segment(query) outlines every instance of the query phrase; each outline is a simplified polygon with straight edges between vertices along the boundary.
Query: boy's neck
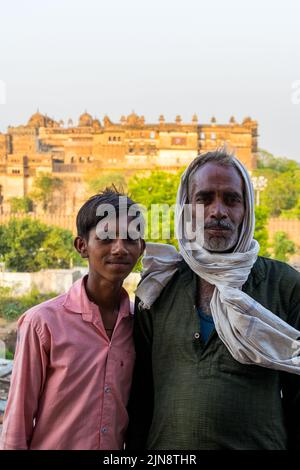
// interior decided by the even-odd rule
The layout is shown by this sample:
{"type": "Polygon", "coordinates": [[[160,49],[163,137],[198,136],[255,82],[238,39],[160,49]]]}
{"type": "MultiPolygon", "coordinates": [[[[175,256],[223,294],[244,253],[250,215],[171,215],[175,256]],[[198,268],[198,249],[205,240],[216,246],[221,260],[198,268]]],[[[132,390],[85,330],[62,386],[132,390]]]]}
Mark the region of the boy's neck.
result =
{"type": "Polygon", "coordinates": [[[100,308],[109,309],[115,308],[119,300],[121,292],[122,286],[122,282],[114,284],[105,279],[101,277],[98,277],[90,273],[89,273],[86,279],[85,284],[86,291],[88,298],[100,308]]]}

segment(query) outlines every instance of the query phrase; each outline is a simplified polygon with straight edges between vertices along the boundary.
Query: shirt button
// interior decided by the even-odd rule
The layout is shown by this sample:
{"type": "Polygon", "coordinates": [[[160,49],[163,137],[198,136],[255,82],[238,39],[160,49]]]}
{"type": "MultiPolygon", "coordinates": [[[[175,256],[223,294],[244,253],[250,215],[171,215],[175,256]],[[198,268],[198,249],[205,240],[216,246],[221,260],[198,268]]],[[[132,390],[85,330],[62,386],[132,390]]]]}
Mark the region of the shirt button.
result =
{"type": "Polygon", "coordinates": [[[112,389],[108,386],[104,386],[106,387],[104,389],[105,393],[109,393],[111,390],[112,389]]]}
{"type": "Polygon", "coordinates": [[[101,431],[104,435],[107,431],[107,428],[106,427],[102,427],[101,430],[101,431]]]}
{"type": "Polygon", "coordinates": [[[200,337],[200,333],[199,332],[195,332],[194,335],[194,337],[197,341],[200,337]]]}

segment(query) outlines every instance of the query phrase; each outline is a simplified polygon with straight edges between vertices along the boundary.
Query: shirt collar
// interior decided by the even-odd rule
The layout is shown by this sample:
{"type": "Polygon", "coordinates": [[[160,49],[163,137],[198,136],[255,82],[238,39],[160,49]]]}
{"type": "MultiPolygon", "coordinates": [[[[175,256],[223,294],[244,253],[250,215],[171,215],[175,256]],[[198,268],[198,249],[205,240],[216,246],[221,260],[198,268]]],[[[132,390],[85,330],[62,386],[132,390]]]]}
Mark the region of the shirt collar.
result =
{"type": "MultiPolygon", "coordinates": [[[[66,310],[71,313],[81,313],[83,320],[91,322],[93,321],[94,315],[99,316],[99,310],[98,306],[89,299],[86,292],[85,285],[85,280],[88,275],[86,275],[74,283],[69,290],[63,305],[66,310]]],[[[128,294],[126,290],[122,286],[121,294],[119,314],[121,318],[126,317],[133,314],[128,294]]]]}

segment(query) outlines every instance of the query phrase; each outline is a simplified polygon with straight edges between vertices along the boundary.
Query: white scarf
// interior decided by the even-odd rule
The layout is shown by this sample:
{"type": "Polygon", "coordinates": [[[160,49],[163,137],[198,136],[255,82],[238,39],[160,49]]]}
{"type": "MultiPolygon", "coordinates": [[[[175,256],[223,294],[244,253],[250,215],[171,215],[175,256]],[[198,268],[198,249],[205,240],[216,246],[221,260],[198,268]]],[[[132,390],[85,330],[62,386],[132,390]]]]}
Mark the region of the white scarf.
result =
{"type": "Polygon", "coordinates": [[[188,203],[187,185],[190,174],[189,166],[182,176],[177,195],[175,221],[176,234],[178,239],[180,253],[171,245],[152,243],[146,243],[146,253],[143,259],[143,275],[147,275],[136,290],[137,297],[141,300],[140,306],[148,310],[177,270],[179,262],[184,259],[190,268],[199,276],[216,287],[213,294],[210,304],[211,311],[217,333],[233,357],[242,364],[257,364],[264,367],[291,372],[300,375],[300,332],[292,327],[241,290],[248,277],[252,267],[256,260],[260,245],[253,238],[255,222],[254,213],[254,198],[252,185],[248,172],[238,160],[234,159],[235,164],[243,178],[245,186],[245,213],[237,245],[232,253],[211,253],[199,245],[196,251],[188,250],[188,241],[184,238],[184,231],[182,227],[183,206],[188,203]],[[178,233],[183,235],[179,238],[178,233]]]}

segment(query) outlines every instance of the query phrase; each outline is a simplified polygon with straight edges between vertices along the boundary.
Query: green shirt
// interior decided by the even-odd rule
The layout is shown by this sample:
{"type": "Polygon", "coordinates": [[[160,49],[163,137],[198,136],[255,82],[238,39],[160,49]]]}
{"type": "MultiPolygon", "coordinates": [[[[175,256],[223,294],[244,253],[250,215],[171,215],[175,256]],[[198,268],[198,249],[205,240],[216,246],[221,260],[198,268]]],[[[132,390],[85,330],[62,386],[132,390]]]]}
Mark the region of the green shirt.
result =
{"type": "MultiPolygon", "coordinates": [[[[149,311],[138,311],[136,306],[135,336],[137,359],[129,408],[130,422],[128,433],[128,449],[178,449],[182,450],[229,449],[274,449],[300,448],[300,376],[264,368],[257,365],[243,365],[233,358],[214,330],[205,345],[202,341],[199,320],[195,305],[197,280],[196,276],[183,260],[178,270],[149,311]]],[[[242,289],[249,295],[300,331],[300,274],[288,265],[277,261],[259,257],[242,289]]]]}

